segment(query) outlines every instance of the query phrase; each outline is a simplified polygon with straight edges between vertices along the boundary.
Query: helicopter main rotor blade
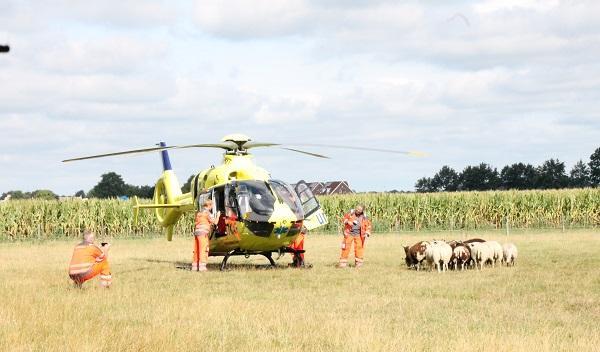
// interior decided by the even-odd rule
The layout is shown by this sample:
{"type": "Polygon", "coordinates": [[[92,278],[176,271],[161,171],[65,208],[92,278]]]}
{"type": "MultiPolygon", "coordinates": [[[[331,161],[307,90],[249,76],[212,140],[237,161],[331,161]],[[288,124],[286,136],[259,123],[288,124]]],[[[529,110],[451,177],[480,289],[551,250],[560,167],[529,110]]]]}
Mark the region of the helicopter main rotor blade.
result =
{"type": "Polygon", "coordinates": [[[259,147],[264,147],[277,146],[282,145],[278,143],[262,142],[258,142],[250,141],[243,144],[243,148],[246,149],[254,148],[259,147]]]}
{"type": "Polygon", "coordinates": [[[62,162],[67,162],[83,160],[90,159],[107,157],[112,156],[143,153],[172,149],[175,148],[172,146],[165,147],[156,147],[139,149],[117,152],[101,154],[89,156],[74,158],[62,160],[62,162]]]}
{"type": "Polygon", "coordinates": [[[320,147],[329,148],[344,149],[365,151],[380,152],[389,153],[400,154],[418,157],[425,157],[430,154],[424,152],[418,151],[406,151],[385,149],[364,147],[348,146],[339,145],[319,144],[292,144],[292,146],[297,146],[320,147]]]}
{"type": "Polygon", "coordinates": [[[222,143],[200,144],[195,144],[178,146],[174,146],[174,148],[178,149],[199,148],[219,148],[229,150],[234,150],[238,148],[238,145],[234,142],[220,142],[222,143]]]}
{"type": "Polygon", "coordinates": [[[283,147],[279,147],[279,149],[282,149],[299,153],[309,155],[315,157],[329,159],[331,159],[327,156],[323,155],[305,151],[300,150],[292,148],[283,147]]]}
{"type": "Polygon", "coordinates": [[[178,146],[174,146],[156,147],[137,149],[117,152],[101,154],[89,156],[67,159],[61,162],[67,162],[99,158],[114,156],[133,154],[138,154],[173,149],[198,148],[216,148],[231,149],[232,147],[236,147],[235,143],[227,144],[229,143],[220,143],[216,144],[201,144],[178,146]]]}

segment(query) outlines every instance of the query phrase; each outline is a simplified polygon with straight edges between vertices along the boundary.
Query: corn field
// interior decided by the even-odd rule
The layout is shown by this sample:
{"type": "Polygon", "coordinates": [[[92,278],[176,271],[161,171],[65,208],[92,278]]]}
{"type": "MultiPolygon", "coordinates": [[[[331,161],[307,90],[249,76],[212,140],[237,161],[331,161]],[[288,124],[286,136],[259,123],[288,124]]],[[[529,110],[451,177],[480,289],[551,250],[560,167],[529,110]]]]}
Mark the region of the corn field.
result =
{"type": "MultiPolygon", "coordinates": [[[[129,201],[123,201],[115,199],[89,199],[85,200],[69,200],[65,201],[51,200],[17,200],[0,203],[0,240],[37,239],[63,237],[78,237],[84,229],[89,228],[101,236],[109,236],[118,237],[135,236],[139,237],[154,236],[163,230],[155,218],[154,211],[140,210],[138,224],[134,225],[133,203],[129,201]]],[[[178,223],[175,229],[176,233],[186,233],[191,231],[193,214],[186,214],[178,223]]],[[[150,203],[149,199],[142,203],[150,203]]]]}
{"type": "Polygon", "coordinates": [[[339,231],[339,215],[350,210],[357,204],[363,204],[373,223],[373,231],[378,232],[394,232],[403,231],[493,229],[504,228],[508,222],[510,227],[527,229],[532,228],[541,228],[582,227],[587,228],[600,226],[600,189],[581,189],[521,191],[503,191],[409,194],[361,194],[329,196],[318,198],[330,220],[324,231],[339,231]]]}
{"type": "MultiPolygon", "coordinates": [[[[331,221],[321,232],[339,232],[339,218],[357,204],[364,204],[373,224],[374,232],[489,229],[504,228],[508,223],[511,228],[571,228],[575,227],[592,228],[600,227],[600,189],[579,189],[536,191],[508,191],[408,194],[356,194],[319,197],[319,201],[331,221]]],[[[155,218],[153,211],[140,211],[138,224],[134,226],[132,205],[130,201],[89,199],[61,201],[27,200],[11,201],[0,203],[0,240],[39,239],[79,236],[83,229],[90,228],[102,236],[125,237],[138,237],[153,236],[162,231],[155,218]]],[[[175,229],[176,234],[190,233],[192,224],[192,214],[187,214],[178,223],[175,229]]]]}

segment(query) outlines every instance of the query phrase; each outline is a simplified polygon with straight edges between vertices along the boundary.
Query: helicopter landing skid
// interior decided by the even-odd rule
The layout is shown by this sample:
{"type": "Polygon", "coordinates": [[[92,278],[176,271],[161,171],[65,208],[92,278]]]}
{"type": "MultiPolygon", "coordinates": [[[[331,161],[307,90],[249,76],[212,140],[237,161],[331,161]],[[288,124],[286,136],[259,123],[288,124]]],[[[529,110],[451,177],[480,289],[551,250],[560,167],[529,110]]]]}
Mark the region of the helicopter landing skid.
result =
{"type": "Polygon", "coordinates": [[[228,259],[232,256],[241,255],[247,256],[252,255],[261,255],[268,259],[271,267],[273,268],[276,267],[276,263],[272,256],[272,252],[265,252],[253,253],[251,254],[237,250],[232,250],[225,255],[220,266],[220,271],[224,271],[226,267],[228,259]]]}

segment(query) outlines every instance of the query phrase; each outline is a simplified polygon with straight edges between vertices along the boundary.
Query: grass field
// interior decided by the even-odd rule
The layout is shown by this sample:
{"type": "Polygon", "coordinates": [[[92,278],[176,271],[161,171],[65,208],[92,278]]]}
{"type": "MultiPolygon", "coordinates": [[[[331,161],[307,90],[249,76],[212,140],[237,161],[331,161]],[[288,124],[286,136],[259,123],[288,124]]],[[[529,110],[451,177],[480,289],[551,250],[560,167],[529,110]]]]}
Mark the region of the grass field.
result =
{"type": "MultiPolygon", "coordinates": [[[[283,268],[290,256],[280,258],[281,269],[268,270],[254,265],[267,263],[264,258],[233,258],[228,272],[219,272],[216,267],[221,258],[211,258],[213,272],[202,274],[181,269],[191,258],[192,239],[179,237],[170,243],[161,238],[134,240],[114,240],[110,256],[114,278],[113,288],[106,291],[99,289],[96,280],[86,283],[83,290],[73,289],[65,272],[75,242],[18,243],[0,243],[0,351],[191,351],[225,350],[234,351],[451,351],[597,351],[600,343],[600,234],[596,231],[571,231],[567,232],[523,233],[509,237],[520,248],[517,267],[446,273],[408,271],[404,264],[401,245],[432,237],[461,238],[461,234],[378,235],[370,240],[366,253],[366,266],[360,270],[335,268],[339,253],[339,237],[330,235],[310,235],[307,239],[307,261],[315,266],[311,269],[299,270],[283,268]]],[[[469,233],[469,237],[477,235],[505,242],[504,235],[469,233]]]]}

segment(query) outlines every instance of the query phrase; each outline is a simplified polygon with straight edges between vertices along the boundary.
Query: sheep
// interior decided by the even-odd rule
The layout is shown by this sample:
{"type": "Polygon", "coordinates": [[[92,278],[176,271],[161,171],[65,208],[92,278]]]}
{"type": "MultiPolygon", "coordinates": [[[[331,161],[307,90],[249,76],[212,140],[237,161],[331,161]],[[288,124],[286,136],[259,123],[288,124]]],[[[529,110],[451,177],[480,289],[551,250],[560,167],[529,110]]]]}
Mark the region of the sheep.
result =
{"type": "Polygon", "coordinates": [[[453,249],[462,242],[454,240],[453,240],[447,242],[451,247],[453,249]]]}
{"type": "MultiPolygon", "coordinates": [[[[463,243],[466,245],[468,245],[470,243],[485,243],[486,241],[480,238],[472,238],[461,242],[463,243]]],[[[475,260],[471,257],[468,262],[467,265],[470,266],[476,266],[475,260]]]]}
{"type": "Polygon", "coordinates": [[[481,243],[486,242],[485,240],[478,238],[471,238],[473,239],[469,239],[462,242],[466,244],[473,243],[481,243]]]}
{"type": "Polygon", "coordinates": [[[472,242],[467,245],[470,249],[471,257],[475,265],[475,269],[477,269],[477,265],[479,262],[479,269],[482,270],[485,262],[493,258],[493,253],[490,247],[484,243],[472,242]]]}
{"type": "Polygon", "coordinates": [[[439,245],[442,250],[442,258],[443,266],[444,264],[446,270],[448,270],[448,266],[452,258],[453,252],[452,247],[447,243],[443,241],[439,241],[439,245]]]}
{"type": "Polygon", "coordinates": [[[441,251],[439,247],[431,244],[429,244],[426,248],[425,254],[427,262],[429,267],[429,271],[432,271],[434,264],[436,268],[439,273],[440,271],[441,251]]]}
{"type": "Polygon", "coordinates": [[[425,253],[426,249],[429,244],[429,242],[424,241],[420,241],[415,244],[411,246],[404,246],[405,256],[405,261],[408,268],[414,268],[419,272],[421,263],[425,260],[425,253]]]}
{"type": "Polygon", "coordinates": [[[502,262],[506,263],[507,266],[511,265],[514,266],[518,255],[517,247],[512,243],[507,243],[502,246],[503,251],[502,262]]]}
{"type": "Polygon", "coordinates": [[[458,244],[457,244],[453,251],[453,264],[455,269],[458,270],[458,267],[460,264],[461,270],[464,270],[466,263],[467,265],[471,258],[471,253],[469,247],[461,243],[460,243],[458,244]]]}
{"type": "Polygon", "coordinates": [[[503,256],[503,249],[501,245],[496,241],[486,241],[485,243],[491,250],[491,258],[488,260],[492,263],[491,264],[494,268],[496,263],[502,260],[503,256]]]}
{"type": "Polygon", "coordinates": [[[448,270],[448,265],[450,261],[452,254],[452,250],[450,246],[446,242],[439,240],[433,240],[427,248],[425,252],[426,259],[429,265],[430,271],[431,271],[434,264],[438,272],[448,270]]]}

